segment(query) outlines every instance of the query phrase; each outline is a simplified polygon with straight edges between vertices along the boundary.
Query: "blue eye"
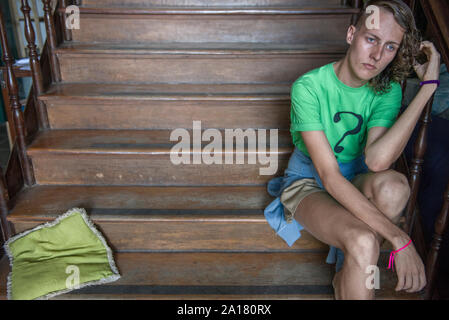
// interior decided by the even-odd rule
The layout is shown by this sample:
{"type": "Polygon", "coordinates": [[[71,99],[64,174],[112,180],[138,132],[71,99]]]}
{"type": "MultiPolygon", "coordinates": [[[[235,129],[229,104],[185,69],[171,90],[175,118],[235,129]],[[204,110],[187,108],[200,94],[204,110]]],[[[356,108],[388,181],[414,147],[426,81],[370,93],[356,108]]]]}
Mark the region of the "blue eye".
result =
{"type": "Polygon", "coordinates": [[[394,51],[395,49],[395,47],[391,45],[390,45],[386,47],[389,49],[387,50],[394,51]]]}
{"type": "Polygon", "coordinates": [[[371,42],[375,40],[376,39],[372,38],[369,37],[367,38],[369,42],[371,42]]]}

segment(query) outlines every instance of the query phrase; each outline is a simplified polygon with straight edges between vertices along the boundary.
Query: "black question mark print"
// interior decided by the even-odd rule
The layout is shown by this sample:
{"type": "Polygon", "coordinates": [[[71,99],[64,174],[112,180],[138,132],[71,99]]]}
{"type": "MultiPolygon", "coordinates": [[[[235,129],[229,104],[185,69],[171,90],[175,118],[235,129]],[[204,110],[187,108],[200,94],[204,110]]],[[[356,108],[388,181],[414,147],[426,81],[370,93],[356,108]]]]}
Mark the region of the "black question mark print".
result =
{"type": "Polygon", "coordinates": [[[335,123],[339,122],[341,119],[340,114],[345,113],[351,114],[357,118],[358,122],[357,126],[353,129],[346,132],[344,134],[340,140],[337,143],[334,148],[335,153],[341,153],[344,149],[345,148],[339,145],[344,140],[346,136],[350,135],[354,135],[360,132],[363,123],[363,119],[361,115],[351,112],[342,111],[335,114],[333,119],[335,123]]]}

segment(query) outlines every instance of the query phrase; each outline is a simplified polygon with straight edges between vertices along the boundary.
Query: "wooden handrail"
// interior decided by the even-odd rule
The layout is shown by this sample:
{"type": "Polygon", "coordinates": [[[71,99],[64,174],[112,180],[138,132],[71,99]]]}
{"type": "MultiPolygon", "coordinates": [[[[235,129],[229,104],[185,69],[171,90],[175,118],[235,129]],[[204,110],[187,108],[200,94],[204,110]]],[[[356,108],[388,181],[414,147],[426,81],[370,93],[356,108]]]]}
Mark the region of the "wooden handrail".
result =
{"type": "Polygon", "coordinates": [[[26,132],[23,115],[19,101],[18,88],[17,81],[13,69],[13,59],[10,53],[3,16],[3,14],[0,7],[0,23],[1,31],[0,29],[3,58],[6,66],[7,78],[7,84],[9,92],[10,105],[11,109],[10,111],[13,116],[13,125],[16,137],[15,142],[18,147],[18,152],[21,169],[25,185],[33,185],[35,181],[30,161],[26,152],[26,132]]]}
{"type": "Polygon", "coordinates": [[[28,44],[30,60],[30,66],[32,73],[34,91],[35,103],[37,107],[38,113],[39,125],[41,129],[47,129],[49,126],[48,122],[48,118],[46,110],[42,101],[38,100],[38,96],[44,93],[44,87],[42,73],[38,57],[37,48],[35,42],[35,34],[31,19],[30,12],[30,8],[28,4],[28,0],[21,0],[22,5],[21,10],[23,13],[25,21],[25,34],[28,44]]]}

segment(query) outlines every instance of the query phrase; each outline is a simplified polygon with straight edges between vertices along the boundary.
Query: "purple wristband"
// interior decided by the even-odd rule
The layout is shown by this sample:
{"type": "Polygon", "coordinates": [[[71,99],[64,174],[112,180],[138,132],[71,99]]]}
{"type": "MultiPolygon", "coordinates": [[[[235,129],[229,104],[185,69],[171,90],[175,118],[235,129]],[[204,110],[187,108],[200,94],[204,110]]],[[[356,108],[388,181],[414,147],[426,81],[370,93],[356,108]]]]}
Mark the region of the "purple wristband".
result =
{"type": "Polygon", "coordinates": [[[439,87],[440,83],[440,81],[438,80],[427,80],[429,81],[424,81],[420,82],[420,86],[424,85],[425,84],[435,84],[433,83],[437,84],[437,87],[439,87]]]}

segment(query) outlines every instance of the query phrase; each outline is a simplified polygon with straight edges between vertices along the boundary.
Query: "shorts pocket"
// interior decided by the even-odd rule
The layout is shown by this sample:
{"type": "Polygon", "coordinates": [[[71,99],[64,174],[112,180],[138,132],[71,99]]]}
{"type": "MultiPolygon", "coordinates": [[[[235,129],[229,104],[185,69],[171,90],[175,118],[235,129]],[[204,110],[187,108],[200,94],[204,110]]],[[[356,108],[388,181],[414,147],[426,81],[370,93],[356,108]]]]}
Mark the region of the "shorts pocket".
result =
{"type": "Polygon", "coordinates": [[[307,196],[313,193],[321,191],[322,192],[326,192],[321,188],[314,179],[303,178],[294,182],[287,188],[283,191],[280,197],[280,201],[284,206],[284,215],[285,219],[288,223],[292,222],[294,218],[294,214],[296,211],[298,206],[303,199],[307,196]]]}

